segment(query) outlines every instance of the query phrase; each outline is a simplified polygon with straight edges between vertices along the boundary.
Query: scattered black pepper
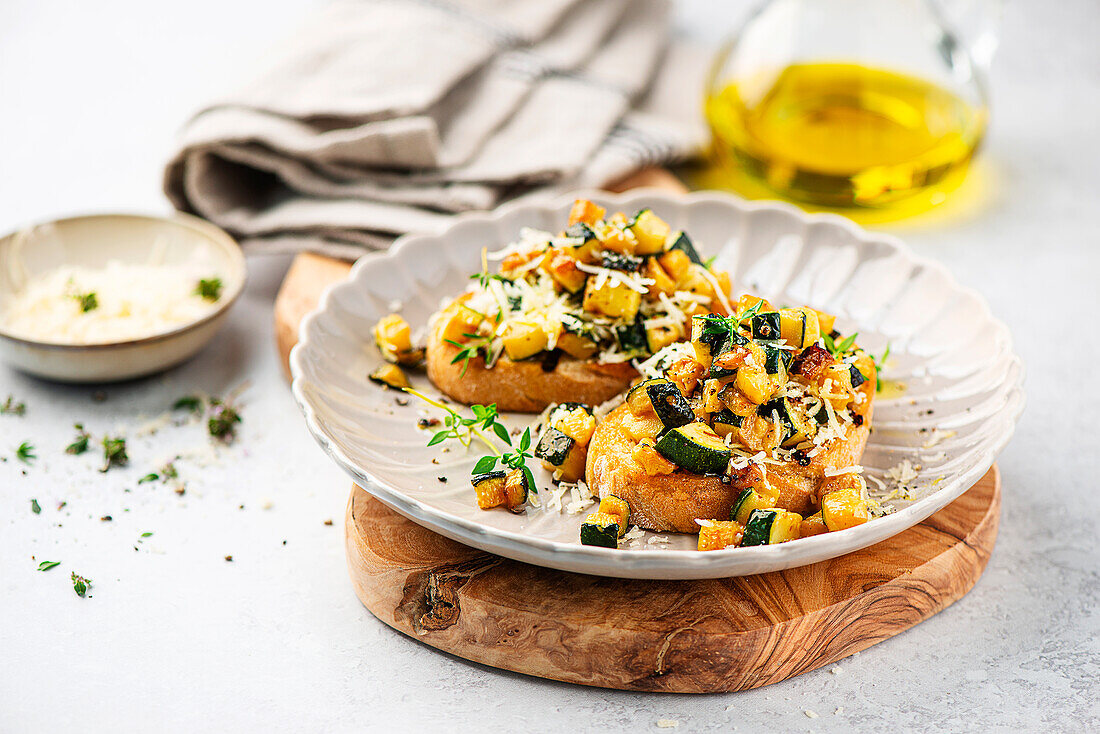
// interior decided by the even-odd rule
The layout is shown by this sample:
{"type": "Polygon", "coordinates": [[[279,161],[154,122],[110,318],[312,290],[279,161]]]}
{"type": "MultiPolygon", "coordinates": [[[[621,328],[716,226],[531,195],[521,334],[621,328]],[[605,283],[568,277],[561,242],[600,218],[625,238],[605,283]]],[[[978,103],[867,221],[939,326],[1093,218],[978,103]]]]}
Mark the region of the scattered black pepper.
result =
{"type": "Polygon", "coordinates": [[[440,476],[436,478],[438,479],[438,481],[442,483],[447,483],[448,480],[446,476],[440,476]]]}
{"type": "Polygon", "coordinates": [[[794,460],[801,466],[807,466],[812,462],[804,451],[800,449],[796,449],[791,455],[794,460]]]}
{"type": "Polygon", "coordinates": [[[421,429],[425,429],[437,426],[441,423],[440,419],[434,417],[430,418],[422,417],[417,420],[417,427],[421,429]]]}

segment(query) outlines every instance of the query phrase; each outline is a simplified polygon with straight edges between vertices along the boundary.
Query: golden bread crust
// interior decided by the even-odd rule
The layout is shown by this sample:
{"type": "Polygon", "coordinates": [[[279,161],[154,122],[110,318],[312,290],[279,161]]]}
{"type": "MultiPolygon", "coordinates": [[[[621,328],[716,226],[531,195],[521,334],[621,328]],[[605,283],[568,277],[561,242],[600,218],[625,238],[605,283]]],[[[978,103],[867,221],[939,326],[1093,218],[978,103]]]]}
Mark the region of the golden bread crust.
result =
{"type": "MultiPolygon", "coordinates": [[[[648,530],[693,533],[698,532],[697,519],[729,520],[732,505],[744,487],[734,478],[727,483],[717,476],[704,476],[679,470],[667,475],[649,476],[631,453],[638,442],[624,430],[629,407],[623,404],[606,416],[598,425],[589,447],[586,469],[586,480],[591,491],[600,497],[614,495],[628,502],[631,512],[630,522],[648,530]]],[[[857,464],[869,437],[870,413],[861,426],[852,426],[844,440],[833,442],[804,467],[793,463],[767,466],[767,479],[779,492],[777,507],[801,513],[807,513],[815,504],[816,491],[827,469],[841,468],[857,464]]]]}
{"type": "Polygon", "coordinates": [[[496,404],[500,411],[538,413],[554,402],[578,402],[593,406],[599,405],[625,390],[638,373],[630,363],[600,364],[563,355],[553,370],[545,371],[538,359],[515,362],[503,355],[491,369],[486,368],[483,358],[470,359],[464,375],[462,363],[450,364],[460,349],[442,340],[440,319],[433,319],[427,346],[426,363],[429,379],[445,394],[465,404],[496,404]]]}

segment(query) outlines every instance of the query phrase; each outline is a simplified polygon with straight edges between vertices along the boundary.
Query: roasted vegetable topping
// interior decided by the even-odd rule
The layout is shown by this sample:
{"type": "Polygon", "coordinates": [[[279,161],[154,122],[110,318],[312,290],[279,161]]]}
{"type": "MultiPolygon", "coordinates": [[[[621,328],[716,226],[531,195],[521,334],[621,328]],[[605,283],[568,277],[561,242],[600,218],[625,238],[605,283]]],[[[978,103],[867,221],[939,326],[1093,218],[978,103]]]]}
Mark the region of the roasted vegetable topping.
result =
{"type": "Polygon", "coordinates": [[[572,358],[608,363],[642,359],[689,336],[691,316],[714,312],[727,313],[730,283],[728,274],[707,269],[684,233],[671,233],[668,224],[650,209],[639,211],[632,218],[620,212],[611,215],[590,201],[578,200],[571,211],[569,225],[557,234],[523,229],[520,240],[495,253],[485,253],[483,272],[474,276],[470,290],[441,312],[437,332],[443,340],[460,350],[454,358],[466,367],[479,356],[490,369],[501,355],[511,360],[529,359],[555,349],[572,358]],[[500,260],[500,274],[489,273],[488,260],[500,260]]]}
{"type": "Polygon", "coordinates": [[[406,374],[399,367],[394,364],[386,364],[381,366],[369,375],[370,380],[393,389],[403,389],[411,386],[406,374]]]}

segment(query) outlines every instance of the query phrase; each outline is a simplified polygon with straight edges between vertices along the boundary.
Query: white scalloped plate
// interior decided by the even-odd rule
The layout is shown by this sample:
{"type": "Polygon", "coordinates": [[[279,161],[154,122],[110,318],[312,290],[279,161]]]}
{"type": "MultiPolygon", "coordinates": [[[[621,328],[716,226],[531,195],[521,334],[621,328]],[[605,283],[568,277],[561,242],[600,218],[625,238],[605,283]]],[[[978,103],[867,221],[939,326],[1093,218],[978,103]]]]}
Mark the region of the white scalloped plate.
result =
{"type": "MultiPolygon", "coordinates": [[[[779,302],[806,304],[837,314],[841,332],[859,331],[859,343],[876,354],[892,344],[886,377],[907,382],[908,390],[899,398],[876,400],[874,430],[861,464],[877,478],[904,459],[920,465],[914,498],[889,502],[895,512],[855,528],[778,545],[700,552],[693,550],[697,536],[662,534],[668,544],[649,543],[652,533],[617,550],[583,546],[577,541],[583,514],[529,508],[525,514],[478,510],[468,476],[480,451],[424,446],[430,434],[415,427],[424,406],[413,397],[406,406],[365,378],[381,361],[371,335],[374,323],[397,303],[414,328],[424,324],[443,298],[462,292],[479,266],[482,246],[494,249],[514,240],[524,225],[556,231],[566,219],[574,194],[545,204],[518,203],[490,213],[461,215],[443,234],[404,236],[388,253],[361,258],[345,281],[327,290],[318,310],[304,320],[291,360],[293,393],[316,440],[357,483],[397,512],[454,540],[517,560],[565,570],[617,577],[675,579],[717,578],[773,571],[820,561],[866,547],[905,530],[957,498],[986,472],[1012,433],[1024,403],[1021,360],[1013,353],[1008,329],[991,315],[981,296],[960,287],[943,267],[916,257],[896,239],[866,232],[842,217],[808,214],[779,203],[750,203],[711,191],[678,196],[649,189],[618,196],[597,192],[581,193],[616,211],[650,207],[675,228],[688,232],[703,254],[719,254],[716,267],[731,271],[736,292],[747,289],[779,302]]],[[[532,416],[510,415],[509,426],[529,425],[532,416]]],[[[535,474],[546,498],[550,475],[540,470],[535,474]]],[[[439,395],[422,376],[416,386],[439,395]]]]}

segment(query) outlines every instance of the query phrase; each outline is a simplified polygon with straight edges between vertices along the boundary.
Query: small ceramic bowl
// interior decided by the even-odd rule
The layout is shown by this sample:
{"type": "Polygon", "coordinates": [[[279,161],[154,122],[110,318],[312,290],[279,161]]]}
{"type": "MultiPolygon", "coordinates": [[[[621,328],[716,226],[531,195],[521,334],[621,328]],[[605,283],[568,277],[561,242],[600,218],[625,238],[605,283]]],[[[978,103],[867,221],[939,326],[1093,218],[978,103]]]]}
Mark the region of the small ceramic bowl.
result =
{"type": "Polygon", "coordinates": [[[216,309],[189,323],[142,337],[105,343],[67,344],[35,340],[11,334],[0,323],[0,358],[17,369],[39,377],[70,383],[110,382],[150,375],[167,369],[191,357],[209,341],[224,322],[229,310],[243,289],[246,279],[246,264],[239,245],[225,232],[202,219],[178,213],[168,217],[119,214],[105,214],[67,218],[41,224],[9,234],[0,240],[0,299],[15,293],[31,278],[64,266],[103,268],[108,262],[147,263],[154,243],[159,243],[165,264],[196,264],[220,276],[223,289],[216,309]]]}

